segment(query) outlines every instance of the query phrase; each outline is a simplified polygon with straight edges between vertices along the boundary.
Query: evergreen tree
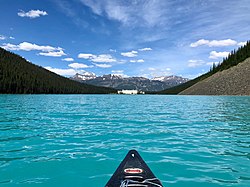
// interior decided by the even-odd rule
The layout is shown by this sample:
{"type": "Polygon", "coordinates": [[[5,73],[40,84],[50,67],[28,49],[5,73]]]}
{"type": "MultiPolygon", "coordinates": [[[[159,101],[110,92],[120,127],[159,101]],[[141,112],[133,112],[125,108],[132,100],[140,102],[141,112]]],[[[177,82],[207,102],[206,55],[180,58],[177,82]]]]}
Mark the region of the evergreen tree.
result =
{"type": "Polygon", "coordinates": [[[25,94],[85,94],[89,93],[98,94],[116,93],[115,89],[94,86],[80,83],[58,75],[47,70],[39,66],[33,64],[27,61],[20,56],[0,48],[0,93],[25,94]]]}

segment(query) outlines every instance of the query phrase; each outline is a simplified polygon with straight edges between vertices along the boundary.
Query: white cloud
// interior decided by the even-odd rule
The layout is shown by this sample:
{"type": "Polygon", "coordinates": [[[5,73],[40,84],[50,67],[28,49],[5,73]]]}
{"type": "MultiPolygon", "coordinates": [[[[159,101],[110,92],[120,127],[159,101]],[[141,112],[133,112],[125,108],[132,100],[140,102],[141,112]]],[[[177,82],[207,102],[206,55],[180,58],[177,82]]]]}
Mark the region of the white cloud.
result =
{"type": "Polygon", "coordinates": [[[145,61],[142,59],[137,60],[138,63],[143,63],[145,61]]]}
{"type": "Polygon", "coordinates": [[[108,54],[95,55],[91,54],[86,54],[80,53],[78,56],[78,58],[89,59],[90,61],[98,63],[98,62],[103,63],[105,62],[106,63],[116,62],[117,60],[110,55],[108,54]]]}
{"type": "Polygon", "coordinates": [[[215,40],[209,41],[211,42],[207,45],[210,47],[215,47],[228,46],[232,46],[237,44],[238,43],[234,40],[230,39],[225,39],[227,40],[215,40]]]}
{"type": "Polygon", "coordinates": [[[25,12],[22,10],[21,9],[19,13],[18,11],[18,16],[23,17],[36,18],[41,16],[45,16],[49,14],[45,11],[37,10],[31,10],[27,12],[25,12]]]}
{"type": "Polygon", "coordinates": [[[192,67],[192,68],[204,65],[206,63],[202,60],[189,60],[188,63],[189,61],[188,66],[188,67],[192,67]]]}
{"type": "Polygon", "coordinates": [[[97,1],[85,0],[81,0],[82,3],[91,8],[94,13],[100,15],[101,15],[102,11],[103,11],[102,8],[101,1],[97,1]]]}
{"type": "Polygon", "coordinates": [[[215,59],[227,57],[229,54],[229,52],[221,52],[211,51],[210,54],[209,58],[211,59],[215,59]]]}
{"type": "Polygon", "coordinates": [[[117,75],[123,77],[130,77],[128,75],[124,74],[124,70],[113,70],[111,71],[113,75],[117,75]]]}
{"type": "Polygon", "coordinates": [[[72,58],[65,58],[61,60],[64,61],[71,62],[75,60],[72,58]]]}
{"type": "Polygon", "coordinates": [[[107,54],[102,54],[97,56],[96,55],[93,59],[92,57],[91,60],[93,62],[116,62],[116,58],[115,60],[111,55],[107,54]]]}
{"type": "Polygon", "coordinates": [[[243,46],[247,44],[247,42],[240,42],[236,45],[241,46],[243,46]]]}
{"type": "Polygon", "coordinates": [[[0,36],[0,40],[5,40],[7,38],[5,36],[1,35],[0,36]]]}
{"type": "Polygon", "coordinates": [[[201,45],[207,45],[209,42],[209,40],[201,39],[196,42],[190,44],[190,47],[197,47],[201,45]]]}
{"type": "Polygon", "coordinates": [[[94,63],[95,65],[96,66],[102,68],[109,68],[113,66],[109,64],[98,64],[94,63]]]}
{"type": "Polygon", "coordinates": [[[11,36],[9,38],[14,40],[15,38],[11,36]]]}
{"type": "Polygon", "coordinates": [[[72,76],[76,74],[78,72],[76,70],[72,69],[64,69],[54,68],[47,66],[48,67],[43,67],[46,69],[60,75],[65,76],[72,76]]]}
{"type": "Polygon", "coordinates": [[[44,56],[56,57],[60,57],[66,55],[62,50],[58,50],[60,51],[54,51],[44,52],[40,52],[39,55],[44,56]]]}
{"type": "Polygon", "coordinates": [[[140,60],[130,60],[130,62],[135,63],[143,63],[145,61],[142,59],[138,59],[140,60]]]}
{"type": "Polygon", "coordinates": [[[90,68],[94,66],[89,66],[85,64],[79,63],[72,63],[68,65],[70,67],[76,69],[86,68],[90,68]]]}
{"type": "Polygon", "coordinates": [[[153,49],[151,48],[141,48],[143,49],[139,49],[139,51],[151,51],[153,49]]]}
{"type": "Polygon", "coordinates": [[[158,0],[150,1],[135,1],[131,2],[112,0],[107,1],[93,0],[80,0],[84,5],[90,7],[93,12],[94,13],[100,16],[106,16],[108,19],[117,21],[121,23],[126,26],[144,26],[149,27],[158,26],[165,23],[168,18],[166,15],[170,3],[167,1],[158,0]],[[140,12],[140,14],[137,13],[140,12]]]}
{"type": "Polygon", "coordinates": [[[21,42],[23,43],[20,43],[18,47],[19,47],[19,50],[23,50],[27,51],[36,50],[46,51],[47,52],[56,50],[56,48],[49,46],[41,46],[34,44],[26,42],[21,42]]]}
{"type": "Polygon", "coordinates": [[[130,52],[125,52],[121,53],[122,56],[129,57],[136,57],[138,52],[133,50],[130,52]]]}
{"type": "Polygon", "coordinates": [[[8,43],[7,44],[5,43],[1,46],[0,47],[1,47],[7,50],[20,50],[18,46],[17,48],[17,45],[12,44],[8,43]]]}
{"type": "Polygon", "coordinates": [[[27,51],[36,50],[45,51],[47,52],[56,50],[60,50],[63,48],[57,48],[49,46],[41,46],[27,42],[23,42],[17,45],[12,44],[8,43],[9,44],[4,44],[3,47],[8,50],[22,50],[27,51]]]}
{"type": "Polygon", "coordinates": [[[190,44],[190,47],[197,47],[202,45],[206,45],[210,47],[215,47],[230,46],[236,45],[237,43],[236,41],[231,39],[221,40],[211,40],[211,41],[203,39],[201,39],[196,42],[190,44]]]}
{"type": "Polygon", "coordinates": [[[78,56],[78,58],[88,59],[93,58],[96,56],[92,54],[86,54],[80,53],[78,56]]]}
{"type": "Polygon", "coordinates": [[[66,55],[63,50],[62,48],[58,47],[46,46],[42,46],[35,44],[34,44],[27,42],[23,42],[17,45],[12,44],[8,43],[7,44],[3,44],[3,46],[0,46],[7,50],[15,50],[32,51],[32,50],[43,51],[38,54],[44,56],[60,57],[64,55],[66,55]]]}
{"type": "Polygon", "coordinates": [[[70,18],[71,18],[72,22],[79,27],[84,28],[86,29],[89,25],[89,24],[86,19],[85,16],[82,16],[81,11],[76,11],[76,9],[72,5],[72,1],[60,0],[53,0],[53,4],[54,2],[57,6],[59,11],[60,11],[64,14],[70,18]]]}

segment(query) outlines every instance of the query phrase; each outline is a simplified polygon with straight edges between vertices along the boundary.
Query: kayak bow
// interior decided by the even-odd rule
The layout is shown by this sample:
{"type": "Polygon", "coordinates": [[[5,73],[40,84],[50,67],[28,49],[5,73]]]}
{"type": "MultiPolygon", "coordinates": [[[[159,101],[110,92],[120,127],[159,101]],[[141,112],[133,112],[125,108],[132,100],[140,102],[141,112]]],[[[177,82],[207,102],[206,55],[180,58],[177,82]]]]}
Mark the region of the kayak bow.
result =
{"type": "Polygon", "coordinates": [[[158,180],[150,169],[136,150],[130,150],[115,172],[108,182],[105,186],[106,187],[163,187],[159,179],[158,180]]]}

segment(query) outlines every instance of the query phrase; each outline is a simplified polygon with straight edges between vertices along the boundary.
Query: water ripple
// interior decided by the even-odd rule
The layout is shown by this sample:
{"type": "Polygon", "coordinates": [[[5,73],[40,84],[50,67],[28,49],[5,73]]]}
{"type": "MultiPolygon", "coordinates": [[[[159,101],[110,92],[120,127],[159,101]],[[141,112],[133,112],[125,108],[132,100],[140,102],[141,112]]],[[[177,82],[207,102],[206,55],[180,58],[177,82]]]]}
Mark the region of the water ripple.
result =
{"type": "Polygon", "coordinates": [[[161,179],[164,185],[176,187],[189,186],[250,186],[250,117],[249,113],[250,103],[250,97],[209,97],[199,96],[195,97],[181,96],[135,96],[97,95],[0,95],[0,183],[7,186],[16,185],[40,184],[44,186],[103,186],[109,178],[129,149],[137,149],[157,176],[161,179]]]}

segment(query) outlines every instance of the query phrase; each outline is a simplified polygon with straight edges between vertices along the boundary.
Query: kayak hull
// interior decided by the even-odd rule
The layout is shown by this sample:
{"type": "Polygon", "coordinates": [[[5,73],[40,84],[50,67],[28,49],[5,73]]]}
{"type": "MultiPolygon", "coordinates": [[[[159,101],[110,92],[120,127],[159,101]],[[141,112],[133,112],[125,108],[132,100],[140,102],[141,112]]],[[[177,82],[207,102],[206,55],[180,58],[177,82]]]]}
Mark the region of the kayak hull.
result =
{"type": "Polygon", "coordinates": [[[124,159],[118,167],[110,179],[105,186],[106,187],[114,187],[127,186],[124,184],[129,184],[129,186],[133,186],[132,183],[135,186],[138,186],[140,183],[143,187],[143,185],[150,187],[163,187],[159,179],[158,180],[150,169],[136,150],[130,150],[124,159]]]}

